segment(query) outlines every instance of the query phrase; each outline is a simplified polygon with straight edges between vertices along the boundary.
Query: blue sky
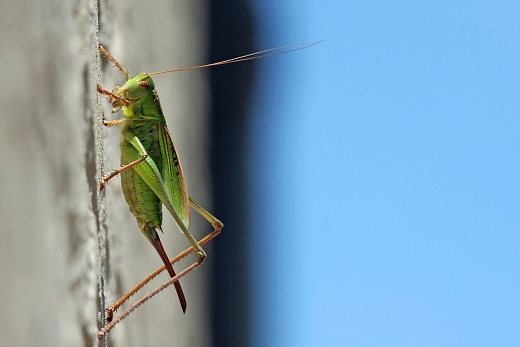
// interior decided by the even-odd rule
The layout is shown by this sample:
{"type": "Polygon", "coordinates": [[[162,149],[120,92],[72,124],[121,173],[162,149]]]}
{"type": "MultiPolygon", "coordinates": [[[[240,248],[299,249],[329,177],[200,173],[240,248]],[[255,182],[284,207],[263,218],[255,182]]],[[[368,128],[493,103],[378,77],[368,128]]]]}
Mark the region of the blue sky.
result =
{"type": "Polygon", "coordinates": [[[402,1],[371,2],[262,0],[253,3],[260,21],[259,49],[297,42],[327,40],[322,44],[302,51],[260,60],[260,81],[252,107],[250,187],[253,216],[253,328],[254,346],[519,346],[520,302],[520,41],[520,2],[446,1],[430,2],[402,1]]]}

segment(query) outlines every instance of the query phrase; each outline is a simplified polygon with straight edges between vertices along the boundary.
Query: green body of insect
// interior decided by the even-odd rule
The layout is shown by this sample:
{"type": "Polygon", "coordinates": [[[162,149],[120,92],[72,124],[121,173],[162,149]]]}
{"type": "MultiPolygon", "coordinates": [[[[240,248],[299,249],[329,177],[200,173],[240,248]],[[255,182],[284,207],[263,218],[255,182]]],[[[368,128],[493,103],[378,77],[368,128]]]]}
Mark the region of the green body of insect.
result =
{"type": "MultiPolygon", "coordinates": [[[[117,65],[127,76],[126,83],[110,92],[98,88],[99,92],[110,96],[110,101],[114,108],[113,112],[123,109],[124,119],[106,122],[107,126],[118,124],[121,130],[121,168],[106,176],[101,183],[101,189],[105,186],[107,181],[120,173],[124,196],[142,232],[158,252],[172,278],[176,275],[160,240],[157,229],[161,230],[162,218],[162,205],[164,204],[174,218],[181,231],[185,234],[197,254],[198,262],[202,263],[206,255],[198,243],[189,232],[190,204],[195,208],[218,229],[222,229],[222,223],[201,208],[190,199],[178,155],[172,141],[152,78],[144,72],[132,78],[125,69],[117,65]]],[[[175,286],[183,311],[186,311],[186,300],[179,281],[175,286]]]]}

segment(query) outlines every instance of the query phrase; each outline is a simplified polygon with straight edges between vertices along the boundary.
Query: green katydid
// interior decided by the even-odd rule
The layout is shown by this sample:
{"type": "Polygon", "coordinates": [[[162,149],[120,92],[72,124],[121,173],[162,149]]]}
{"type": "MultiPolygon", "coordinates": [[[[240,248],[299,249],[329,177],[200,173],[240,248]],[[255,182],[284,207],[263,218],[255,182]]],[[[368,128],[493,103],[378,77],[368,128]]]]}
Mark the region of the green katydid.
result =
{"type": "Polygon", "coordinates": [[[186,300],[179,279],[199,266],[207,256],[201,246],[217,235],[223,227],[222,223],[190,198],[178,155],[170,135],[154,84],[151,76],[161,74],[226,64],[271,56],[305,48],[319,42],[287,51],[267,54],[264,53],[292,46],[288,45],[250,54],[216,63],[154,73],[142,73],[133,78],[103,47],[99,47],[100,51],[126,75],[126,83],[110,92],[97,86],[98,92],[108,96],[113,107],[112,114],[122,109],[125,118],[103,122],[107,126],[119,125],[121,132],[121,167],[103,178],[100,184],[100,189],[104,188],[110,179],[120,174],[124,196],[142,232],[154,247],[162,259],[164,266],[145,279],[116,303],[107,309],[108,323],[98,334],[100,338],[131,312],[154,295],[168,286],[174,283],[183,312],[186,310],[186,300]],[[170,261],[161,243],[157,230],[161,231],[162,217],[162,205],[166,206],[178,226],[190,242],[191,247],[170,261]],[[170,280],[134,304],[112,322],[112,314],[120,305],[152,278],[166,268],[170,276],[170,280]],[[199,242],[189,233],[190,205],[213,225],[214,231],[199,242]],[[197,254],[197,261],[177,275],[171,265],[193,251],[197,254]]]}
{"type": "MultiPolygon", "coordinates": [[[[111,92],[104,90],[98,85],[98,92],[110,96],[110,101],[114,108],[113,113],[123,109],[125,119],[103,122],[107,127],[118,124],[121,129],[121,167],[102,179],[100,189],[104,188],[108,181],[120,173],[124,196],[142,232],[155,248],[163,261],[170,276],[178,278],[162,245],[157,230],[161,230],[162,218],[162,204],[166,206],[196,252],[198,261],[188,269],[192,271],[204,261],[206,254],[189,231],[189,207],[192,206],[208,220],[214,227],[213,237],[220,232],[223,226],[221,222],[189,198],[186,184],[179,159],[168,129],[152,79],[149,74],[142,73],[133,78],[129,74],[107,51],[100,47],[101,52],[117,65],[127,77],[127,82],[121,87],[117,87],[111,92]]],[[[179,280],[174,283],[183,312],[186,310],[186,300],[179,280]]]]}

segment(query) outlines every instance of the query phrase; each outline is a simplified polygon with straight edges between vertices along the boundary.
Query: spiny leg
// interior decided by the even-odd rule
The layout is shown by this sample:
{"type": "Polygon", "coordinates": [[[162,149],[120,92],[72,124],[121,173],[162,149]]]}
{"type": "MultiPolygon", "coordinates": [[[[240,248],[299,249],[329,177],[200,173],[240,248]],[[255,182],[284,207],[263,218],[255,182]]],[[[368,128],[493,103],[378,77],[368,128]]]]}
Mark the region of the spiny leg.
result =
{"type": "Polygon", "coordinates": [[[149,293],[132,305],[122,313],[114,320],[106,324],[98,333],[98,337],[99,339],[103,338],[105,334],[109,332],[112,328],[125,318],[132,312],[151,298],[192,271],[202,264],[202,262],[198,261],[187,268],[180,273],[176,276],[172,278],[151,292],[149,293]]]}
{"type": "MultiPolygon", "coordinates": [[[[164,265],[153,272],[123,296],[115,303],[107,308],[106,312],[107,316],[107,321],[111,322],[113,317],[113,313],[125,302],[133,295],[145,285],[163,271],[166,269],[164,265]]],[[[190,198],[190,204],[207,220],[211,223],[215,230],[199,241],[198,244],[203,245],[211,240],[220,233],[223,227],[223,223],[201,207],[190,198]]],[[[169,261],[172,265],[185,257],[194,251],[194,247],[190,247],[169,261]]],[[[198,267],[202,262],[198,262],[192,265],[193,267],[190,271],[186,272],[183,276],[198,267]]],[[[117,318],[119,322],[131,312],[129,312],[123,317],[123,313],[117,318]]],[[[163,289],[175,282],[172,278],[168,283],[163,289]]],[[[175,277],[179,278],[180,274],[175,277]]],[[[111,329],[112,325],[107,331],[111,329]]],[[[109,326],[107,325],[104,329],[109,326]]],[[[156,293],[149,297],[155,295],[156,293]]]]}
{"type": "MultiPolygon", "coordinates": [[[[115,320],[111,320],[113,316],[113,312],[132,295],[154,277],[164,270],[166,266],[163,266],[157,270],[140,283],[139,285],[126,294],[117,302],[107,309],[107,321],[109,321],[98,333],[98,338],[103,338],[105,334],[109,332],[112,328],[125,318],[132,312],[147,301],[160,292],[176,282],[202,264],[202,261],[197,261],[181,272],[176,276],[172,278],[143,297],[119,315],[115,320]]],[[[189,248],[171,260],[172,264],[178,261],[194,251],[193,247],[189,248]]],[[[220,233],[220,230],[216,230],[203,239],[199,241],[199,244],[204,244],[220,233]]]]}
{"type": "Polygon", "coordinates": [[[122,172],[126,171],[133,168],[134,167],[142,162],[148,158],[148,154],[144,153],[139,159],[123,166],[102,178],[100,184],[100,190],[101,190],[106,186],[108,181],[122,172]]]}

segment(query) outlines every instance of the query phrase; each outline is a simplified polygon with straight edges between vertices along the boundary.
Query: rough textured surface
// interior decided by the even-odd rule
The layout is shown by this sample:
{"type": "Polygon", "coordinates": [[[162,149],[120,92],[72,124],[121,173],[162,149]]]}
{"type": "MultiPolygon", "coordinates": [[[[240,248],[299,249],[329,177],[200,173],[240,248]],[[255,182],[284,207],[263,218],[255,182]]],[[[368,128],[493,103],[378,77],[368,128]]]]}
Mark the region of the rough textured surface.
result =
{"type": "MultiPolygon", "coordinates": [[[[106,190],[106,198],[99,207],[107,212],[102,225],[107,227],[106,254],[98,254],[97,183],[96,145],[97,141],[95,74],[96,41],[95,37],[94,2],[82,0],[73,2],[25,0],[20,2],[0,4],[0,69],[3,81],[0,87],[0,98],[3,112],[0,118],[0,142],[3,148],[0,169],[0,219],[2,223],[0,235],[0,313],[0,333],[3,345],[30,346],[97,346],[99,259],[106,260],[106,290],[109,304],[153,270],[161,265],[161,260],[140,232],[124,201],[118,177],[110,182],[106,190]]],[[[105,2],[100,3],[100,42],[133,74],[183,67],[205,62],[205,5],[203,1],[105,2]]],[[[182,281],[188,302],[187,314],[183,315],[172,287],[160,294],[117,326],[110,334],[110,346],[210,345],[207,288],[207,267],[203,266],[182,281]]],[[[204,154],[207,89],[204,70],[155,77],[155,81],[172,135],[179,151],[192,197],[209,209],[205,193],[208,171],[204,154]]],[[[163,243],[170,257],[188,247],[188,242],[175,226],[171,217],[165,214],[163,243]]],[[[105,173],[119,166],[118,128],[103,129],[105,173]]],[[[108,90],[123,83],[125,77],[108,63],[102,66],[102,86],[108,90]]],[[[198,239],[210,231],[211,227],[195,216],[191,228],[198,239]]],[[[105,112],[110,119],[108,100],[102,99],[105,112]]],[[[150,290],[166,279],[162,274],[160,279],[145,290],[150,290]]],[[[175,266],[180,271],[187,262],[175,266]]]]}

